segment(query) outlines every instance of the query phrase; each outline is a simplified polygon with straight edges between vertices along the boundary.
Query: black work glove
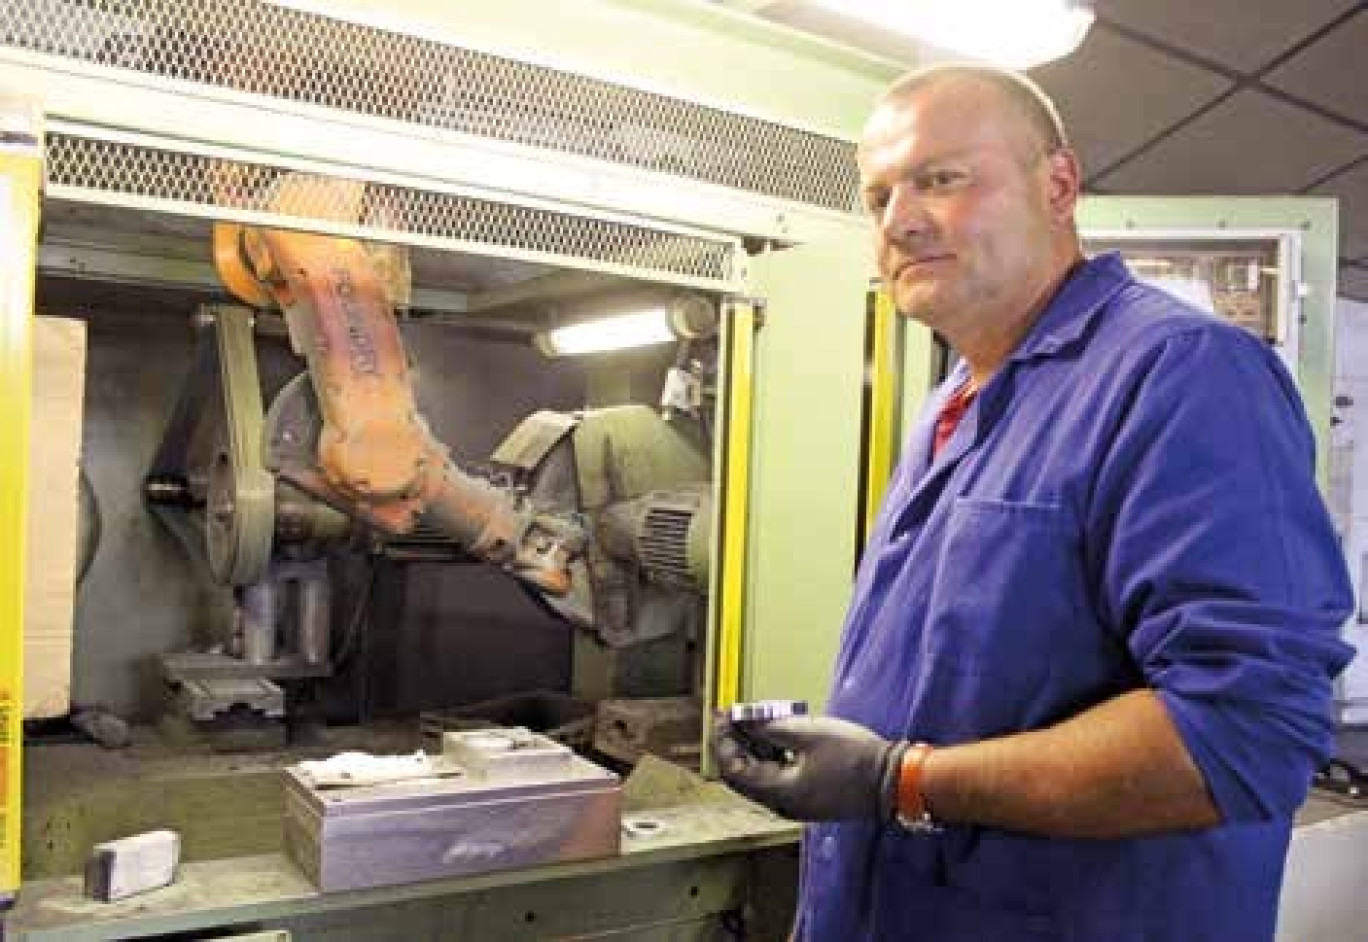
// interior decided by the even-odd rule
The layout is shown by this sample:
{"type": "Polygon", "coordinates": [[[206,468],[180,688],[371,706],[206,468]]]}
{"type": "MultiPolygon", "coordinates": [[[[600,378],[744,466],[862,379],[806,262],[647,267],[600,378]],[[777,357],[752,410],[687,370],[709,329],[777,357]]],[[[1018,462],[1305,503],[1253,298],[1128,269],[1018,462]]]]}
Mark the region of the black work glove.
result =
{"type": "Polygon", "coordinates": [[[715,721],[711,745],[723,779],[738,792],[788,818],[801,821],[822,821],[860,819],[891,820],[895,812],[899,769],[909,742],[891,742],[858,724],[830,717],[794,717],[761,723],[747,723],[741,728],[722,717],[715,721]]]}

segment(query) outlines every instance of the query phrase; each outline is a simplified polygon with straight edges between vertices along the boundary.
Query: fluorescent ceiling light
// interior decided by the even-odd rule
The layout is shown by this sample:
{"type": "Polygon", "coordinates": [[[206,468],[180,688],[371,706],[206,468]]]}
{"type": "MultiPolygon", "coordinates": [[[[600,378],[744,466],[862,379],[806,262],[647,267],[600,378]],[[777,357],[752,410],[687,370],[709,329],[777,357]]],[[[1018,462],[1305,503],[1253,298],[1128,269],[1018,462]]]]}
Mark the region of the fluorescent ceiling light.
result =
{"type": "Polygon", "coordinates": [[[1093,13],[1079,0],[809,0],[828,11],[907,36],[956,55],[1011,68],[1024,69],[1066,56],[1080,45],[1093,21],[1093,13]]]}
{"type": "Polygon", "coordinates": [[[607,317],[559,328],[537,335],[535,343],[546,356],[569,356],[623,349],[667,342],[676,339],[671,329],[667,310],[663,307],[639,312],[607,317]]]}

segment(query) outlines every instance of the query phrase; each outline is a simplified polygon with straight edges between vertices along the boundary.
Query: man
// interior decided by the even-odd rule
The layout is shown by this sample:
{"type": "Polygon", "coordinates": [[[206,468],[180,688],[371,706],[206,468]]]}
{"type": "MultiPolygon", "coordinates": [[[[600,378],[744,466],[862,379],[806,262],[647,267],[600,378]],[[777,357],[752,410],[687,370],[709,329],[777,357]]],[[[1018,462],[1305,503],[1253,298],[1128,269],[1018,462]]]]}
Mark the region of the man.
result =
{"type": "Polygon", "coordinates": [[[1352,654],[1336,634],[1352,603],[1344,564],[1313,478],[1313,440],[1293,382],[1262,340],[1134,280],[1114,254],[1084,261],[1074,221],[1081,172],[1048,99],[1024,78],[996,70],[961,66],[924,69],[898,82],[876,106],[858,152],[864,199],[874,222],[880,271],[900,311],[940,332],[962,357],[912,436],[861,564],[826,717],[774,721],[757,734],[788,753],[781,762],[758,757],[735,729],[721,723],[713,743],[724,778],[741,792],[811,825],[805,838],[797,938],[833,942],[862,939],[1246,942],[1271,938],[1292,816],[1331,743],[1331,682],[1352,654]]]}

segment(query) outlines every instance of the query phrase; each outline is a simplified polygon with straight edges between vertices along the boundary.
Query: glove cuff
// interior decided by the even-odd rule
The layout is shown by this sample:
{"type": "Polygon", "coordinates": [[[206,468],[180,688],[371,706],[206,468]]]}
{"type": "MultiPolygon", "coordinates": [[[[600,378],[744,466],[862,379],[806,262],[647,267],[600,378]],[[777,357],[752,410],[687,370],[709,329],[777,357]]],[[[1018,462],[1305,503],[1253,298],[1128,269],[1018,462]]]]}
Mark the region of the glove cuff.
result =
{"type": "Polygon", "coordinates": [[[897,741],[889,744],[884,753],[884,760],[879,783],[878,802],[878,821],[883,822],[893,821],[897,818],[900,772],[903,758],[912,745],[909,741],[897,741]]]}

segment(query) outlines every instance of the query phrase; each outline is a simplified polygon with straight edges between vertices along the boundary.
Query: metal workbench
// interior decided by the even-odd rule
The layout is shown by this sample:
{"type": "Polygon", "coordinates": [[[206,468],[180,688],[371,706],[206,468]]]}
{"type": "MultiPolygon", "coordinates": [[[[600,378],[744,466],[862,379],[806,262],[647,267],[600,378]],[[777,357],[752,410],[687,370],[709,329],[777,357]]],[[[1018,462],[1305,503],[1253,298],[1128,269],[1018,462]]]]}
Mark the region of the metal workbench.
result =
{"type": "MultiPolygon", "coordinates": [[[[668,772],[636,786],[626,819],[647,818],[659,825],[650,833],[624,834],[622,855],[583,863],[557,865],[336,894],[320,894],[282,853],[227,857],[184,864],[175,885],[109,905],[84,898],[79,875],[28,881],[6,923],[6,939],[34,942],[155,937],[165,935],[286,930],[297,939],[527,939],[570,936],[683,940],[728,938],[725,928],[744,913],[748,939],[783,938],[795,903],[798,828],[714,785],[668,772]]],[[[1330,797],[1312,796],[1299,814],[1289,857],[1277,937],[1280,942],[1341,942],[1362,937],[1368,910],[1368,808],[1330,797]]]]}
{"type": "Polygon", "coordinates": [[[30,942],[158,937],[174,933],[180,938],[287,929],[295,939],[524,939],[573,936],[683,940],[723,938],[744,919],[747,939],[782,938],[788,929],[796,886],[798,827],[714,785],[660,763],[628,784],[626,822],[648,826],[625,829],[621,855],[602,859],[334,894],[320,893],[281,852],[186,862],[173,885],[112,904],[85,899],[79,875],[26,881],[16,906],[5,919],[5,938],[30,942]]]}

